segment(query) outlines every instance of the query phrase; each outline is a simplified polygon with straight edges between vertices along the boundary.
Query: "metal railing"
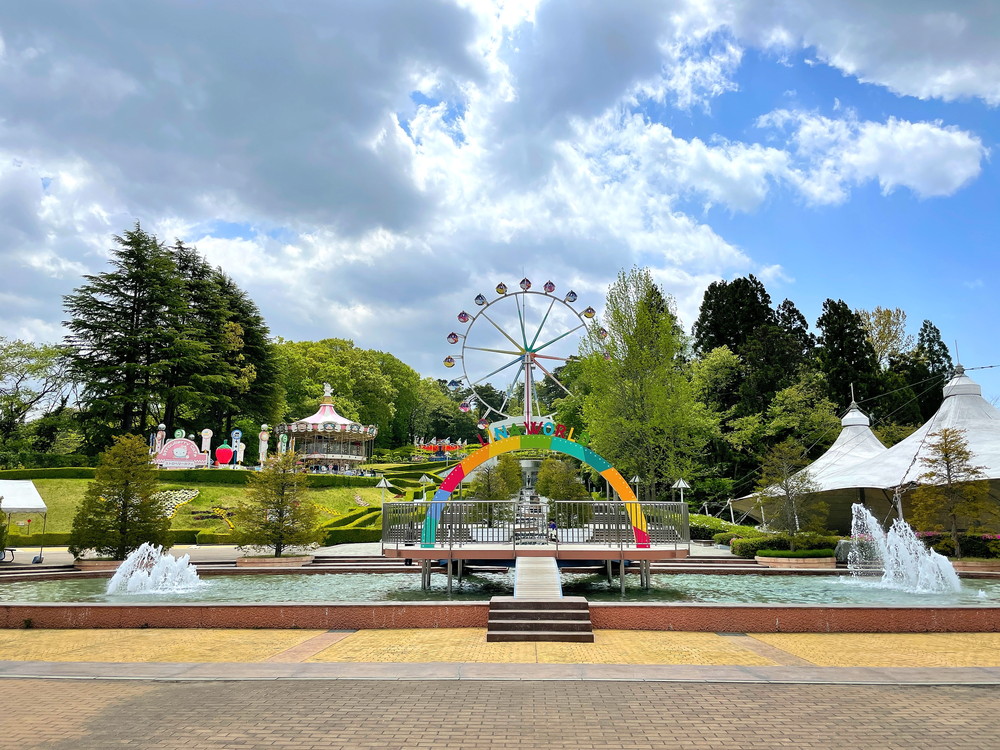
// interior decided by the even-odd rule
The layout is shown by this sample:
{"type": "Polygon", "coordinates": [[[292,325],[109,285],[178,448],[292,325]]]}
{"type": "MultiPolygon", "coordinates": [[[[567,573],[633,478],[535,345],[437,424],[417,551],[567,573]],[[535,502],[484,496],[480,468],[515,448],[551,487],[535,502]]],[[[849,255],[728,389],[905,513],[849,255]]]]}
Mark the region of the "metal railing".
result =
{"type": "Polygon", "coordinates": [[[533,501],[519,500],[504,501],[390,502],[383,505],[383,547],[428,546],[441,549],[473,546],[492,547],[523,547],[580,545],[618,549],[649,545],[653,547],[678,547],[690,544],[687,503],[665,502],[578,501],[550,501],[537,498],[533,501]]]}

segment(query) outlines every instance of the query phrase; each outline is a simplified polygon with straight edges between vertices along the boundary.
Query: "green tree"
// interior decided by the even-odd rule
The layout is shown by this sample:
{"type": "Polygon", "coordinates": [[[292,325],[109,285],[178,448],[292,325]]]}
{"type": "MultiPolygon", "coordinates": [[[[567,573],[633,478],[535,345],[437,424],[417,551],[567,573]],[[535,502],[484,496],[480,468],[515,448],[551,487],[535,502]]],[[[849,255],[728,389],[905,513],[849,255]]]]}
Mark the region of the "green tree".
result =
{"type": "Polygon", "coordinates": [[[851,310],[847,304],[840,300],[827,299],[823,305],[823,311],[816,325],[821,331],[817,351],[817,362],[826,379],[827,394],[833,403],[841,407],[847,406],[851,399],[851,385],[854,385],[857,400],[874,396],[880,392],[879,381],[879,370],[875,350],[870,341],[861,316],[851,310]]]}
{"type": "Polygon", "coordinates": [[[758,498],[761,503],[765,522],[770,528],[797,533],[804,531],[822,531],[828,516],[828,506],[815,495],[817,488],[805,466],[809,463],[801,444],[790,439],[780,443],[770,450],[763,463],[758,481],[758,498]]]}
{"type": "Polygon", "coordinates": [[[700,474],[709,440],[718,433],[718,417],[696,398],[688,375],[686,342],[672,307],[672,301],[658,289],[647,269],[623,270],[609,289],[601,324],[608,336],[602,337],[596,325],[583,343],[582,378],[585,382],[584,421],[593,441],[591,447],[627,475],[639,474],[648,490],[682,476],[690,479],[700,474]]]}
{"type": "Polygon", "coordinates": [[[162,374],[187,352],[187,344],[178,345],[183,331],[178,327],[183,303],[177,268],[169,251],[137,223],[134,229],[114,238],[116,245],[111,252],[111,272],[85,276],[86,283],[64,298],[65,309],[71,318],[65,323],[70,332],[66,338],[73,377],[83,385],[81,398],[88,437],[95,446],[107,445],[112,435],[136,432],[144,435],[153,424],[153,407],[160,401],[162,374]]]}
{"type": "Polygon", "coordinates": [[[69,550],[75,557],[87,550],[94,550],[99,555],[121,560],[145,542],[169,548],[169,534],[170,522],[163,503],[154,497],[157,490],[157,474],[151,462],[147,445],[140,437],[129,435],[114,438],[112,446],[101,454],[94,481],[90,483],[74,517],[69,543],[69,550]]]}
{"type": "Polygon", "coordinates": [[[314,503],[309,500],[305,475],[299,471],[296,453],[288,452],[271,456],[266,463],[264,469],[249,476],[244,500],[238,504],[233,517],[234,529],[232,533],[234,542],[243,549],[268,549],[273,551],[274,557],[280,557],[288,548],[303,547],[321,543],[325,534],[319,526],[319,512],[314,503]]]}
{"type": "Polygon", "coordinates": [[[519,461],[511,454],[502,454],[493,465],[488,463],[484,465],[475,472],[470,488],[470,495],[479,501],[501,501],[509,499],[520,490],[522,483],[522,476],[519,461]]]}
{"type": "Polygon", "coordinates": [[[968,446],[964,430],[953,428],[942,428],[928,436],[928,453],[919,459],[925,470],[919,477],[920,486],[913,491],[911,521],[920,530],[946,530],[950,535],[957,558],[962,556],[959,533],[962,528],[992,527],[996,524],[1000,507],[990,494],[989,481],[985,478],[984,467],[972,464],[974,455],[968,446]]]}
{"type": "Polygon", "coordinates": [[[575,467],[568,461],[554,457],[547,457],[543,461],[539,469],[535,488],[540,495],[555,501],[570,501],[588,499],[589,495],[579,477],[575,467]]]}
{"type": "Polygon", "coordinates": [[[70,383],[66,365],[65,350],[58,346],[6,339],[0,336],[0,445],[5,444],[26,421],[33,412],[48,412],[64,406],[70,383]]]}
{"type": "Polygon", "coordinates": [[[891,358],[898,357],[907,352],[913,347],[913,337],[906,333],[906,313],[900,308],[889,309],[876,306],[872,311],[860,309],[856,311],[860,317],[869,341],[872,345],[879,366],[883,368],[888,366],[891,358]]]}
{"type": "Polygon", "coordinates": [[[737,353],[755,331],[766,325],[772,325],[775,321],[774,311],[770,308],[771,300],[763,284],[754,275],[744,278],[738,278],[730,282],[724,280],[712,283],[706,290],[699,311],[699,315],[693,327],[694,345],[697,351],[706,353],[716,348],[724,346],[737,353]]]}

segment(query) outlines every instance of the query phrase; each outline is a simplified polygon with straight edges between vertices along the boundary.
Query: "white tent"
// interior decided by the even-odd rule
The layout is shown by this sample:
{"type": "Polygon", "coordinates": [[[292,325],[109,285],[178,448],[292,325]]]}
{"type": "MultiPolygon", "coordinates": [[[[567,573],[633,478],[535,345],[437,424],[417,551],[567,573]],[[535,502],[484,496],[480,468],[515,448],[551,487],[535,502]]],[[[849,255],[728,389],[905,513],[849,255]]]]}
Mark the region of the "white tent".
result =
{"type": "MultiPolygon", "coordinates": [[[[830,527],[847,530],[850,526],[850,506],[857,502],[869,505],[878,516],[888,518],[894,509],[895,489],[916,483],[925,468],[919,459],[929,455],[928,436],[945,427],[961,429],[972,453],[974,464],[984,467],[984,476],[991,480],[1000,480],[1000,412],[981,396],[981,387],[965,374],[962,367],[958,365],[954,377],[944,386],[944,401],[932,418],[915,432],[889,449],[878,450],[872,441],[878,442],[867,426],[867,417],[862,431],[853,432],[853,438],[846,440],[850,411],[844,420],[845,429],[829,452],[806,468],[824,500],[830,507],[830,527]],[[831,455],[842,441],[844,450],[839,455],[831,455]]],[[[753,504],[752,496],[736,502],[736,506],[749,511],[753,504]]]]}
{"type": "Polygon", "coordinates": [[[20,513],[46,513],[48,509],[31,480],[0,480],[0,512],[5,514],[20,513]]]}
{"type": "Polygon", "coordinates": [[[853,401],[841,421],[842,429],[837,439],[831,447],[808,467],[809,476],[814,483],[825,489],[830,478],[839,476],[844,472],[865,461],[883,455],[887,450],[870,428],[870,420],[853,401]]]}

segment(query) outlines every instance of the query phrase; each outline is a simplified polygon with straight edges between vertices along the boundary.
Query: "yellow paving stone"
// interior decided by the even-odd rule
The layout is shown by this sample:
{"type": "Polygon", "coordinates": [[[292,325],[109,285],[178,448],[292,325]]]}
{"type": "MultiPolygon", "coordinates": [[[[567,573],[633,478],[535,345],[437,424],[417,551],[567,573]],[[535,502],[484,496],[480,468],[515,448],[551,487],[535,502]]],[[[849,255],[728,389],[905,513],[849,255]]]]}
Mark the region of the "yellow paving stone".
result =
{"type": "Polygon", "coordinates": [[[169,662],[258,662],[326,631],[275,629],[271,630],[179,629],[103,629],[99,630],[32,630],[2,631],[0,638],[0,659],[23,661],[169,662]]]}
{"type": "Polygon", "coordinates": [[[750,634],[753,638],[806,659],[819,666],[859,667],[1000,667],[1000,633],[850,634],[750,634]]]}
{"type": "Polygon", "coordinates": [[[363,630],[349,636],[309,658],[308,662],[410,662],[417,663],[440,662],[506,663],[536,663],[535,643],[486,643],[486,629],[472,628],[449,629],[363,630]]]}
{"type": "Polygon", "coordinates": [[[621,664],[634,665],[657,664],[769,666],[777,663],[740,646],[731,639],[712,633],[661,631],[601,630],[595,632],[594,644],[538,642],[538,661],[543,663],[580,664],[621,664]]]}

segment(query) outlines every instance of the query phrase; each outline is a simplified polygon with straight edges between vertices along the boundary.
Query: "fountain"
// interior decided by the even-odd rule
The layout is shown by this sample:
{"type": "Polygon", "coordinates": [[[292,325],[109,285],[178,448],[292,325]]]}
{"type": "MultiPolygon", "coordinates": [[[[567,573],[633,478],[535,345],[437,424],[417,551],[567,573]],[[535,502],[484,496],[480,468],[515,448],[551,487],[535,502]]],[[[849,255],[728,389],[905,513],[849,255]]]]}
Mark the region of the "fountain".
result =
{"type": "Polygon", "coordinates": [[[862,505],[855,503],[852,507],[852,542],[848,560],[848,567],[853,577],[872,576],[881,573],[881,578],[871,584],[877,587],[916,593],[940,593],[955,592],[961,590],[961,582],[951,563],[943,556],[933,550],[928,549],[904,520],[896,518],[888,532],[884,531],[875,517],[862,505]]]}
{"type": "Polygon", "coordinates": [[[119,567],[113,577],[108,581],[106,594],[135,594],[174,593],[190,590],[203,584],[186,554],[178,559],[169,554],[165,554],[160,546],[143,543],[140,547],[133,551],[119,567]]]}

